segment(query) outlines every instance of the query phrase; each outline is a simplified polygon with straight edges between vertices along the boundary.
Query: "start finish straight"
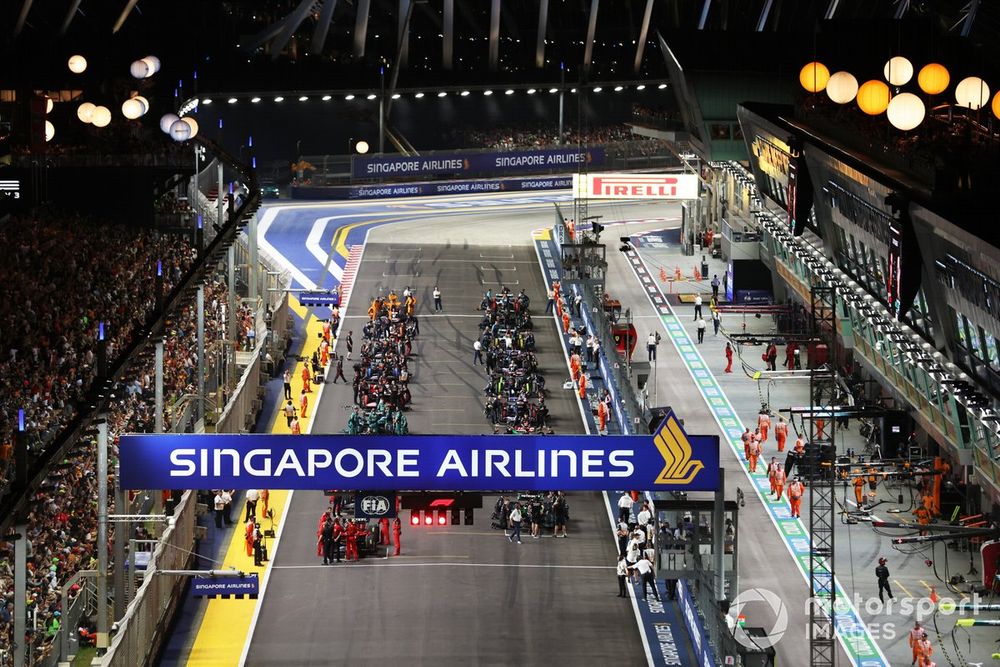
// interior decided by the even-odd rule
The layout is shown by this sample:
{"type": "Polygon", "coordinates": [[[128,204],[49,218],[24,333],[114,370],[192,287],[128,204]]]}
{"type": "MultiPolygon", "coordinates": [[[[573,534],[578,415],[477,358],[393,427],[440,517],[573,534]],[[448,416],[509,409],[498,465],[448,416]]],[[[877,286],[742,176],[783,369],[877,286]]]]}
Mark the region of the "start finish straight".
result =
{"type": "MultiPolygon", "coordinates": [[[[178,448],[170,452],[170,478],[181,478],[194,476],[211,477],[230,476],[267,478],[288,475],[311,479],[319,471],[333,468],[337,475],[347,478],[359,477],[421,478],[421,451],[414,449],[341,449],[334,455],[329,449],[309,448],[302,455],[291,448],[278,453],[266,448],[252,449],[242,455],[237,449],[210,449],[178,448]]],[[[634,471],[634,450],[582,450],[540,449],[533,451],[486,449],[448,449],[437,465],[436,477],[474,477],[539,478],[560,476],[605,478],[630,477],[634,471]]]]}

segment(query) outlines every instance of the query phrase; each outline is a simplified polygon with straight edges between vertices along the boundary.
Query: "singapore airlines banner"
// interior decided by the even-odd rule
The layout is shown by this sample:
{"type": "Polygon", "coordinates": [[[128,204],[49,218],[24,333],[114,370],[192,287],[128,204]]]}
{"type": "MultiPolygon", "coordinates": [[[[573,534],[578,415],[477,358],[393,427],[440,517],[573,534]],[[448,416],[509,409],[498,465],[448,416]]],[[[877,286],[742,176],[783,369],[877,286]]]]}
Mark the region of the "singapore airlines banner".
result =
{"type": "Polygon", "coordinates": [[[573,175],[573,192],[575,198],[598,199],[643,199],[680,200],[697,199],[699,193],[698,176],[694,174],[678,173],[657,174],[617,172],[618,173],[593,173],[573,175]]]}
{"type": "Polygon", "coordinates": [[[208,489],[219,488],[326,489],[487,491],[492,490],[616,490],[709,491],[719,489],[719,438],[715,436],[688,436],[671,413],[653,436],[511,435],[421,435],[405,436],[180,434],[176,435],[124,435],[120,440],[120,482],[124,489],[208,489]]]}
{"type": "Polygon", "coordinates": [[[380,178],[419,177],[478,174],[483,175],[497,175],[571,171],[583,166],[598,167],[605,165],[605,152],[603,148],[564,148],[508,151],[464,152],[448,152],[419,156],[352,156],[352,178],[380,178]]]}

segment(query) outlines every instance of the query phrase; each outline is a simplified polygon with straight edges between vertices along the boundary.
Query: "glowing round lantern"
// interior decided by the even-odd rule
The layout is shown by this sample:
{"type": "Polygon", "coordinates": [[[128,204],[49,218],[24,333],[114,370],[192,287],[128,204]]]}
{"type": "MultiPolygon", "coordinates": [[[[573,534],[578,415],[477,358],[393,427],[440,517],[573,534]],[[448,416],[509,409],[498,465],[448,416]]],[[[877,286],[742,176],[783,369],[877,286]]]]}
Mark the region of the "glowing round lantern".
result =
{"type": "Polygon", "coordinates": [[[77,115],[80,120],[85,123],[91,123],[93,119],[93,114],[96,107],[93,103],[85,102],[78,106],[77,115]]]}
{"type": "Polygon", "coordinates": [[[92,118],[92,123],[97,127],[102,128],[107,126],[111,122],[112,116],[110,111],[107,107],[101,106],[94,107],[92,118]]]}
{"type": "Polygon", "coordinates": [[[87,61],[82,55],[72,55],[68,61],[68,67],[70,71],[76,74],[83,73],[87,67],[87,61]]]}
{"type": "Polygon", "coordinates": [[[178,116],[174,114],[169,113],[162,116],[160,120],[160,129],[165,133],[170,134],[171,128],[175,122],[179,120],[178,116]]]}
{"type": "Polygon", "coordinates": [[[892,98],[887,107],[887,117],[891,125],[900,130],[907,131],[916,128],[923,120],[925,116],[925,106],[919,97],[911,93],[902,93],[892,98]]]}
{"type": "Polygon", "coordinates": [[[123,103],[121,109],[123,114],[126,118],[132,120],[137,119],[143,114],[143,105],[137,100],[133,98],[130,98],[123,103]]]}
{"type": "Polygon", "coordinates": [[[884,77],[892,86],[901,86],[909,82],[913,75],[913,67],[910,61],[904,57],[900,56],[895,56],[887,61],[884,67],[884,77]]]}
{"type": "Polygon", "coordinates": [[[857,102],[860,109],[865,113],[869,115],[878,115],[882,113],[887,109],[890,98],[890,94],[888,86],[884,82],[876,80],[870,80],[861,85],[857,94],[857,102]]]}
{"type": "Polygon", "coordinates": [[[980,77],[966,77],[956,86],[955,95],[956,100],[959,106],[973,110],[978,110],[988,102],[990,91],[988,85],[980,77]]]}
{"type": "Polygon", "coordinates": [[[179,119],[170,126],[169,133],[172,139],[179,142],[185,141],[191,137],[191,126],[182,119],[179,119]]]}
{"type": "Polygon", "coordinates": [[[946,90],[950,82],[950,76],[948,70],[942,65],[934,63],[923,66],[919,72],[917,78],[918,85],[922,91],[930,95],[936,95],[946,90]]]}
{"type": "Polygon", "coordinates": [[[193,117],[188,116],[180,119],[189,125],[190,129],[190,138],[194,138],[198,134],[199,126],[197,122],[193,117]]]}
{"type": "Polygon", "coordinates": [[[811,93],[815,93],[824,90],[830,78],[830,74],[828,68],[820,62],[811,62],[804,66],[800,71],[799,80],[804,89],[811,93]]]}
{"type": "Polygon", "coordinates": [[[856,97],[859,87],[857,80],[853,75],[845,71],[840,71],[832,75],[829,80],[826,87],[826,93],[832,101],[838,104],[845,104],[850,102],[856,97]]]}

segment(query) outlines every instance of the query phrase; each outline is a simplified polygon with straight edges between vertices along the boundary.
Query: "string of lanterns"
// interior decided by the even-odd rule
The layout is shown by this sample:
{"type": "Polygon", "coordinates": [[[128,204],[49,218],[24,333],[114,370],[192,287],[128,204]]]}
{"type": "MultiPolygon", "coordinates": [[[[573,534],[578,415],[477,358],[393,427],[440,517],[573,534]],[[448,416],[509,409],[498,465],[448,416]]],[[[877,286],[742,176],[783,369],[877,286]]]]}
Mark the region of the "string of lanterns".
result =
{"type": "MultiPolygon", "coordinates": [[[[84,101],[77,109],[77,117],[82,122],[100,128],[106,127],[112,121],[112,113],[107,107],[84,101]]],[[[150,101],[143,96],[134,91],[121,105],[122,115],[129,120],[135,120],[145,115],[150,109],[150,101]]],[[[150,55],[132,62],[129,69],[131,76],[137,79],[147,79],[161,70],[161,62],[158,57],[150,55]]],[[[182,123],[183,127],[178,126],[176,132],[170,131],[170,127],[164,128],[161,119],[161,128],[176,140],[181,141],[194,137],[198,130],[196,120],[189,118],[182,123]]],[[[75,74],[80,74],[87,70],[87,59],[83,56],[78,54],[70,57],[67,62],[68,69],[75,74]]],[[[46,141],[51,140],[55,131],[50,122],[46,120],[46,141]]],[[[47,111],[51,111],[52,103],[49,99],[47,111]]],[[[174,121],[181,120],[174,116],[174,121]]]]}
{"type": "MultiPolygon", "coordinates": [[[[898,89],[912,81],[914,73],[913,64],[904,56],[894,56],[886,62],[883,69],[884,81],[873,79],[860,84],[853,74],[845,71],[831,73],[825,65],[819,62],[809,62],[799,72],[799,82],[805,90],[813,94],[825,91],[830,100],[842,106],[856,100],[858,108],[867,115],[876,116],[884,113],[892,126],[903,131],[913,130],[923,121],[927,113],[924,101],[914,93],[904,92],[893,95],[889,85],[898,89]]],[[[990,100],[990,88],[982,78],[972,76],[961,80],[955,87],[955,99],[958,106],[975,111],[987,105],[990,100]]],[[[948,69],[937,63],[931,63],[922,67],[917,74],[917,85],[922,92],[931,96],[939,95],[948,89],[951,79],[948,69]]],[[[996,117],[1000,119],[1000,91],[993,98],[991,108],[996,117]]]]}

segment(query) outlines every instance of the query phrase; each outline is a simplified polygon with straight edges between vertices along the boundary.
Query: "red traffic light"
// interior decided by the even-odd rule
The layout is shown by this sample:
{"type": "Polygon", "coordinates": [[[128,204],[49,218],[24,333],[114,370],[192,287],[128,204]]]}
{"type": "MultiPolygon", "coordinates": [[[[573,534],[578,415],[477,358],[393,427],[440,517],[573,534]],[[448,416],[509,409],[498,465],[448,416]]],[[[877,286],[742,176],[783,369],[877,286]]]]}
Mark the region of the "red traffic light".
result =
{"type": "Polygon", "coordinates": [[[432,515],[428,514],[427,513],[424,517],[424,524],[427,525],[432,525],[433,521],[432,515]]]}
{"type": "Polygon", "coordinates": [[[446,525],[448,521],[448,516],[446,513],[442,513],[438,515],[438,520],[437,518],[438,525],[446,525]]]}
{"type": "Polygon", "coordinates": [[[419,525],[420,521],[419,513],[416,511],[411,511],[410,517],[410,521],[411,525],[419,525]]]}

